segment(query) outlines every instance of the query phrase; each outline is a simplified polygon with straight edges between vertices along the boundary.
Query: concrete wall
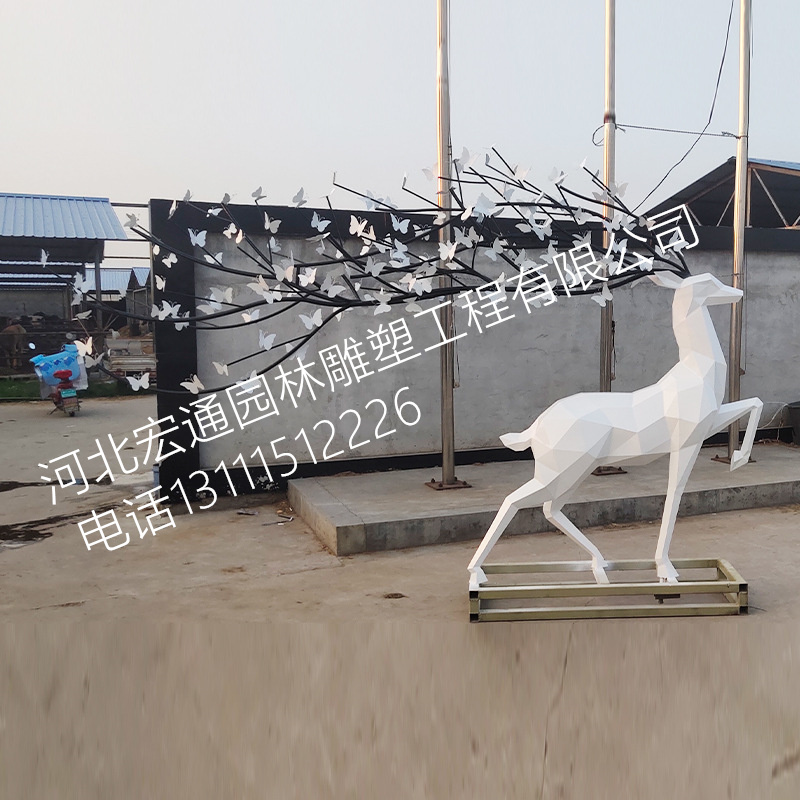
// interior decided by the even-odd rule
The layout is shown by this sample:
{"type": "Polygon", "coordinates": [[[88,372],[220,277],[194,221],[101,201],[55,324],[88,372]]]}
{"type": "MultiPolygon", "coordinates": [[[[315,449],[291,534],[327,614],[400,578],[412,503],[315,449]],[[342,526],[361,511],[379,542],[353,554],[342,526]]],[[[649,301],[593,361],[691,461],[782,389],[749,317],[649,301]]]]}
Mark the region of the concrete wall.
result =
{"type": "MultiPolygon", "coordinates": [[[[521,300],[508,302],[515,318],[480,333],[467,327],[466,311],[456,312],[457,331],[469,334],[456,343],[458,385],[455,391],[456,445],[458,449],[498,447],[500,434],[525,427],[543,410],[560,397],[598,389],[600,306],[590,298],[560,298],[556,304],[527,313],[521,300]]],[[[319,420],[328,419],[336,428],[328,452],[345,449],[338,459],[436,452],[439,448],[439,349],[342,389],[318,388],[316,401],[301,397],[296,410],[286,399],[281,403],[275,372],[269,378],[281,415],[200,447],[201,467],[214,468],[221,460],[230,465],[241,452],[248,458],[258,444],[268,449],[270,440],[286,435],[278,449],[288,449],[300,462],[311,460],[299,430],[303,429],[318,459],[333,429],[319,420]],[[399,422],[392,407],[395,394],[404,385],[410,388],[399,399],[415,401],[422,411],[422,420],[411,429],[399,422]],[[394,426],[396,433],[381,439],[374,436],[381,406],[372,399],[384,401],[390,410],[380,432],[394,426]],[[357,441],[370,440],[352,452],[346,447],[356,421],[349,408],[359,412],[362,422],[357,441]]],[[[800,270],[800,255],[781,253],[752,253],[748,255],[748,286],[744,328],[742,396],[760,395],[765,404],[762,427],[787,403],[800,398],[800,298],[796,280],[800,270]]],[[[643,279],[614,293],[616,328],[616,391],[629,391],[657,381],[678,359],[671,327],[671,292],[643,279]]],[[[284,339],[305,329],[293,311],[277,320],[228,330],[197,331],[198,375],[210,391],[267,364],[277,352],[257,354],[233,366],[232,361],[259,350],[258,328],[284,339]],[[218,375],[211,361],[229,363],[230,378],[218,375]]],[[[422,351],[440,339],[430,314],[417,319],[401,310],[374,317],[371,310],[347,312],[340,322],[331,322],[317,335],[304,360],[318,379],[325,380],[317,352],[350,336],[363,343],[368,359],[372,354],[367,333],[401,316],[407,321],[416,351],[422,351]]],[[[202,267],[196,267],[196,295],[207,295],[212,286],[232,286],[239,305],[258,298],[246,285],[252,278],[216,273],[202,267]]],[[[731,254],[697,249],[687,254],[692,273],[709,271],[730,283],[731,254]]],[[[258,271],[222,235],[209,234],[209,251],[223,251],[226,266],[254,273],[258,271]]],[[[727,350],[730,311],[728,306],[711,309],[723,350],[727,350]]],[[[302,240],[282,239],[285,254],[292,248],[297,259],[316,260],[313,246],[302,240]]],[[[497,267],[488,261],[479,265],[486,274],[497,274],[497,267]]],[[[298,366],[293,358],[284,364],[287,370],[298,366]]],[[[314,308],[299,308],[297,313],[310,313],[314,308]]],[[[272,307],[262,307],[262,318],[272,307]]]]}

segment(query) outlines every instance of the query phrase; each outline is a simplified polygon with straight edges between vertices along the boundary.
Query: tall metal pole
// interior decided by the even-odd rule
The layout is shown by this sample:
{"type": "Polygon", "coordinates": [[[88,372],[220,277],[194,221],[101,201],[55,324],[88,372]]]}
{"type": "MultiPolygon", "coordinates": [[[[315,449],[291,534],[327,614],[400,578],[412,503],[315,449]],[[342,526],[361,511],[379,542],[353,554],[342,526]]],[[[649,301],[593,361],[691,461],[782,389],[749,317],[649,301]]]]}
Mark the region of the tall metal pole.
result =
{"type": "MultiPolygon", "coordinates": [[[[747,200],[748,145],[749,117],[751,1],[740,0],[739,84],[739,122],[736,160],[733,247],[733,279],[732,284],[735,288],[744,289],[745,279],[744,241],[747,200]]],[[[740,302],[733,304],[731,308],[728,381],[728,403],[740,400],[741,352],[744,297],[740,302]]],[[[729,460],[739,445],[739,420],[732,422],[729,428],[728,455],[729,460]]]]}
{"type": "MultiPolygon", "coordinates": [[[[605,29],[605,98],[604,121],[604,183],[610,188],[615,180],[615,129],[616,125],[615,104],[615,0],[606,0],[605,29]]],[[[613,327],[613,303],[609,300],[601,310],[600,348],[601,352],[600,379],[600,391],[610,392],[612,377],[613,327]]],[[[606,229],[603,237],[604,247],[607,251],[610,243],[610,235],[606,229]]],[[[613,216],[613,209],[604,204],[604,216],[613,216]]]]}
{"type": "MultiPolygon", "coordinates": [[[[449,25],[449,0],[437,0],[437,40],[437,119],[438,141],[438,205],[445,212],[447,224],[450,219],[451,158],[448,31],[449,25]]],[[[454,458],[454,408],[453,399],[454,377],[454,346],[452,341],[440,347],[442,468],[441,488],[456,484],[454,458]]],[[[449,303],[440,309],[440,320],[446,339],[452,338],[454,329],[453,308],[449,303]]],[[[448,224],[440,228],[439,241],[444,242],[449,241],[450,229],[448,224]]],[[[451,277],[442,275],[439,280],[440,287],[450,287],[451,277]]],[[[448,266],[445,262],[439,262],[443,270],[448,266]]]]}

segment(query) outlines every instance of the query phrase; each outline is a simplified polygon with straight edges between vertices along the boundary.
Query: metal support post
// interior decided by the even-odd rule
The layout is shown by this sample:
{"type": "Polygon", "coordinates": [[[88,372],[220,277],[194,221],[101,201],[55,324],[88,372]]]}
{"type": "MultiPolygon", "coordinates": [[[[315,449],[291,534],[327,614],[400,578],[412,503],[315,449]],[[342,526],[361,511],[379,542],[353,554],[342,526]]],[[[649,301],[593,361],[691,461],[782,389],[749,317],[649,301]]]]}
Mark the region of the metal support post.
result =
{"type": "MultiPolygon", "coordinates": [[[[438,206],[444,211],[446,224],[439,230],[439,242],[448,242],[450,235],[451,142],[450,131],[449,67],[449,0],[437,0],[437,120],[438,142],[438,206]]],[[[432,480],[425,485],[435,489],[465,488],[469,485],[456,479],[455,472],[454,398],[454,344],[449,340],[440,350],[441,409],[442,465],[442,481],[432,480]]],[[[452,339],[454,331],[453,305],[449,302],[439,310],[441,326],[446,339],[452,339]]],[[[453,283],[448,275],[440,275],[439,282],[440,288],[449,288],[453,283]]],[[[447,262],[440,260],[440,268],[445,271],[448,267],[447,262]]]]}
{"type": "MultiPolygon", "coordinates": [[[[747,203],[750,61],[751,0],[740,0],[739,94],[739,122],[736,159],[733,246],[733,287],[744,290],[745,282],[744,238],[747,203]]],[[[731,306],[728,381],[728,403],[740,400],[742,326],[745,297],[731,306]]],[[[728,460],[739,445],[739,421],[735,420],[728,429],[728,460]]]]}

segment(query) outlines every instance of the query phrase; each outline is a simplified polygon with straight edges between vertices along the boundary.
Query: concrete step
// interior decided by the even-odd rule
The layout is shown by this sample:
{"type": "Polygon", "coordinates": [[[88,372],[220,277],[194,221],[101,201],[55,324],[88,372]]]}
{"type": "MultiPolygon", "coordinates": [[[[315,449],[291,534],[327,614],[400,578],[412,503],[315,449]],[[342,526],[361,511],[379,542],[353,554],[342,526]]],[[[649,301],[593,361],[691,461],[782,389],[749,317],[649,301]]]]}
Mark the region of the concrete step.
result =
{"type": "MultiPolygon", "coordinates": [[[[533,477],[533,462],[516,461],[458,467],[457,477],[473,485],[468,489],[434,491],[423,484],[439,476],[437,470],[425,469],[300,479],[289,483],[289,501],[325,545],[338,556],[482,538],[505,496],[533,477]]],[[[800,503],[800,448],[774,443],[755,445],[753,452],[754,461],[730,473],[728,465],[712,461],[713,455],[725,455],[725,448],[703,448],[694,468],[680,506],[679,516],[800,503]]],[[[668,461],[666,457],[646,466],[630,467],[626,475],[590,476],[579,488],[574,501],[565,507],[565,513],[580,528],[660,519],[666,492],[668,461]]],[[[520,510],[506,531],[510,535],[553,530],[538,508],[520,510]]]]}

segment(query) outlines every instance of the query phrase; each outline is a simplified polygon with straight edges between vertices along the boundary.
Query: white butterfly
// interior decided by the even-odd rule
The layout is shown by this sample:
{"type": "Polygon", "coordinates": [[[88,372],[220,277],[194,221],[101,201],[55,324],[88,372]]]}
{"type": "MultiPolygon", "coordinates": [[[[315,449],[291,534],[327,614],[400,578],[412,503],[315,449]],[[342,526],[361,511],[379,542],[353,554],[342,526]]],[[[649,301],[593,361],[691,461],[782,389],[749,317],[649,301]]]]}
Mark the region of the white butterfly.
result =
{"type": "Polygon", "coordinates": [[[438,178],[439,172],[438,165],[438,161],[429,168],[423,168],[422,170],[428,180],[430,181],[438,178]]]}
{"type": "Polygon", "coordinates": [[[317,230],[321,233],[331,224],[331,221],[322,219],[316,211],[312,214],[311,226],[317,230]]]}
{"type": "Polygon", "coordinates": [[[188,203],[191,199],[192,195],[191,191],[187,189],[183,199],[183,202],[188,203]]]}
{"type": "Polygon", "coordinates": [[[372,256],[368,256],[364,269],[368,273],[375,277],[379,276],[382,270],[386,266],[386,262],[375,262],[372,256]]]}
{"type": "Polygon", "coordinates": [[[260,313],[260,309],[257,308],[249,312],[241,312],[241,316],[245,322],[253,322],[259,319],[260,313]]]}
{"type": "Polygon", "coordinates": [[[451,261],[455,256],[457,245],[457,243],[452,243],[449,241],[439,243],[439,253],[441,261],[451,261]]]}
{"type": "Polygon", "coordinates": [[[231,304],[233,299],[233,287],[211,287],[210,294],[210,300],[220,303],[226,303],[231,304]]]}
{"type": "Polygon", "coordinates": [[[308,202],[304,198],[304,189],[302,186],[299,191],[296,193],[292,199],[292,203],[299,207],[308,202]]]}
{"type": "MultiPolygon", "coordinates": [[[[183,329],[188,327],[189,323],[187,320],[183,322],[175,322],[175,328],[177,332],[183,329]]],[[[190,315],[190,311],[186,311],[185,313],[180,315],[180,319],[187,319],[190,315]]]]}
{"type": "Polygon", "coordinates": [[[453,227],[453,232],[455,240],[455,244],[467,248],[473,248],[473,242],[471,237],[458,227],[453,227]]]}
{"type": "Polygon", "coordinates": [[[386,292],[382,290],[377,298],[378,304],[374,311],[374,315],[389,312],[391,309],[388,303],[389,296],[386,292]]]}
{"type": "Polygon", "coordinates": [[[281,252],[281,247],[273,235],[269,242],[270,251],[274,253],[281,252]]]}
{"type": "Polygon", "coordinates": [[[136,214],[126,214],[127,218],[127,222],[125,223],[125,227],[133,228],[138,225],[138,218],[136,214]]]}
{"type": "Polygon", "coordinates": [[[567,177],[566,173],[556,167],[554,167],[547,179],[551,181],[556,185],[560,185],[565,181],[563,180],[567,177]]]}
{"type": "Polygon", "coordinates": [[[226,192],[223,196],[221,203],[222,205],[226,205],[230,203],[231,199],[231,196],[226,192]]]}
{"type": "Polygon", "coordinates": [[[626,191],[628,186],[627,182],[617,185],[612,182],[611,189],[615,196],[619,198],[623,197],[626,191]]]}
{"type": "Polygon", "coordinates": [[[263,331],[259,330],[259,347],[267,351],[271,349],[276,338],[277,334],[265,334],[263,331]]]}
{"type": "Polygon", "coordinates": [[[246,284],[251,290],[265,299],[267,294],[271,294],[271,290],[269,286],[262,276],[258,275],[257,281],[246,284]]]}
{"type": "Polygon", "coordinates": [[[149,388],[149,384],[150,372],[144,372],[137,377],[129,376],[125,377],[134,391],[138,391],[141,389],[145,389],[149,388]]]}
{"type": "Polygon", "coordinates": [[[415,293],[419,296],[432,290],[432,278],[418,278],[414,285],[414,289],[415,293]]]}
{"type": "Polygon", "coordinates": [[[235,385],[241,389],[239,390],[250,395],[258,386],[258,376],[256,370],[252,370],[250,375],[237,381],[235,385]]]}
{"type": "Polygon", "coordinates": [[[542,224],[538,224],[532,218],[532,230],[542,242],[546,237],[550,237],[552,233],[551,225],[552,223],[550,219],[546,219],[542,224]]]}
{"type": "Polygon", "coordinates": [[[159,255],[160,253],[160,247],[158,244],[154,244],[156,245],[153,245],[152,251],[154,255],[159,255]]]}
{"type": "Polygon", "coordinates": [[[400,284],[407,284],[407,291],[411,291],[413,288],[417,280],[417,276],[410,272],[407,272],[400,280],[400,284]]]}
{"type": "Polygon", "coordinates": [[[292,254],[290,252],[290,257],[282,259],[281,266],[275,265],[274,266],[276,277],[279,281],[286,281],[291,282],[294,277],[295,267],[292,254]]]}
{"type": "Polygon", "coordinates": [[[237,227],[234,223],[230,223],[228,227],[223,231],[223,235],[227,236],[226,238],[230,239],[232,235],[237,233],[237,227]]]}
{"type": "Polygon", "coordinates": [[[244,234],[242,229],[240,229],[235,240],[235,244],[239,244],[243,241],[244,234]]]}
{"type": "Polygon", "coordinates": [[[221,208],[223,207],[214,207],[216,208],[212,208],[207,211],[207,216],[216,216],[220,214],[223,209],[221,208]]]}
{"type": "Polygon", "coordinates": [[[162,263],[169,269],[177,262],[177,256],[173,253],[169,253],[166,257],[162,259],[162,263]]]}
{"type": "Polygon", "coordinates": [[[482,193],[481,193],[474,207],[474,213],[481,219],[486,216],[491,216],[500,209],[488,198],[482,193]]]}
{"type": "Polygon", "coordinates": [[[263,194],[262,190],[262,186],[259,186],[255,191],[250,194],[254,199],[257,204],[260,199],[263,199],[266,195],[263,194]]]}
{"type": "Polygon", "coordinates": [[[309,316],[300,313],[299,317],[307,329],[311,330],[315,327],[321,326],[322,322],[322,309],[319,308],[309,316]]]}
{"type": "Polygon", "coordinates": [[[87,356],[84,357],[84,365],[87,370],[92,368],[100,362],[103,358],[103,354],[99,354],[99,355],[95,357],[87,356]]]}
{"type": "Polygon", "coordinates": [[[189,237],[192,245],[197,246],[202,248],[205,247],[206,241],[206,231],[196,231],[192,229],[188,229],[189,233],[189,237]]]}
{"type": "Polygon", "coordinates": [[[601,295],[593,294],[592,299],[599,304],[603,308],[606,306],[607,302],[612,300],[612,295],[609,289],[607,284],[604,284],[601,295]]]}
{"type": "Polygon", "coordinates": [[[76,314],[74,318],[82,320],[89,318],[92,313],[92,309],[76,314]]]}
{"type": "Polygon", "coordinates": [[[391,217],[393,228],[396,231],[406,234],[408,231],[409,219],[405,219],[401,221],[399,218],[392,214],[391,217]]]}
{"type": "Polygon", "coordinates": [[[265,219],[264,228],[273,234],[277,233],[279,227],[281,223],[281,219],[272,219],[271,221],[269,216],[265,211],[264,215],[265,219]]]}
{"type": "Polygon", "coordinates": [[[112,339],[116,339],[120,338],[120,336],[119,331],[112,329],[111,331],[111,335],[112,339]]]}
{"type": "Polygon", "coordinates": [[[77,340],[73,343],[76,345],[79,355],[84,356],[91,355],[93,347],[92,338],[93,337],[89,337],[85,342],[77,340]]]}
{"type": "Polygon", "coordinates": [[[177,200],[173,200],[168,213],[168,219],[171,219],[177,209],[177,200]]]}
{"type": "Polygon", "coordinates": [[[504,253],[504,246],[508,243],[500,238],[496,238],[493,243],[492,247],[487,249],[484,254],[493,261],[496,261],[498,255],[504,253]]]}
{"type": "Polygon", "coordinates": [[[226,363],[222,363],[214,361],[212,361],[212,364],[215,368],[218,374],[223,375],[228,375],[228,366],[226,363]]]}
{"type": "Polygon", "coordinates": [[[314,283],[316,276],[317,268],[305,268],[299,276],[299,281],[302,286],[306,287],[314,283]]]}
{"type": "Polygon", "coordinates": [[[93,288],[89,281],[84,277],[78,274],[74,275],[74,290],[79,293],[83,294],[88,292],[93,288]]]}
{"type": "Polygon", "coordinates": [[[408,301],[404,303],[406,312],[412,313],[422,313],[423,311],[422,307],[417,303],[412,301],[408,301]]]}
{"type": "Polygon", "coordinates": [[[162,291],[165,289],[165,285],[166,283],[165,278],[159,275],[155,275],[155,282],[158,289],[162,291]]]}
{"type": "Polygon", "coordinates": [[[49,253],[43,249],[41,251],[40,258],[40,262],[43,266],[44,265],[46,264],[49,256],[49,253]]]}
{"type": "Polygon", "coordinates": [[[362,237],[368,222],[366,219],[360,220],[353,215],[351,215],[349,231],[351,235],[358,237],[362,237]]]}
{"type": "Polygon", "coordinates": [[[195,395],[205,388],[201,381],[199,379],[195,373],[179,384],[195,395]]]}
{"type": "Polygon", "coordinates": [[[327,294],[330,298],[334,298],[339,295],[344,293],[347,291],[346,287],[339,285],[331,285],[327,290],[327,294]]]}
{"type": "Polygon", "coordinates": [[[209,254],[204,254],[204,259],[210,264],[220,264],[221,266],[223,253],[219,252],[213,255],[209,254]]]}

